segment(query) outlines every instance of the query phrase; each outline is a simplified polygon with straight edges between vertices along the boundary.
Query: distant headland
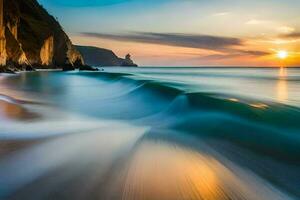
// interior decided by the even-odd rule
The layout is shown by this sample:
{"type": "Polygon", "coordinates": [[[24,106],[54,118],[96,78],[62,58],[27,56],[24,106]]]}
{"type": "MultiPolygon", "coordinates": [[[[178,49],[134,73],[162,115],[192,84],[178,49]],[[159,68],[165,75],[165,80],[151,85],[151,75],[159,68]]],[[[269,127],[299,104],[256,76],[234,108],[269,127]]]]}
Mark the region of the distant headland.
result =
{"type": "Polygon", "coordinates": [[[137,63],[136,65],[132,60],[130,54],[126,54],[125,59],[119,57],[111,50],[101,48],[89,46],[75,46],[77,50],[81,53],[86,64],[92,66],[122,66],[137,67],[137,63]]]}

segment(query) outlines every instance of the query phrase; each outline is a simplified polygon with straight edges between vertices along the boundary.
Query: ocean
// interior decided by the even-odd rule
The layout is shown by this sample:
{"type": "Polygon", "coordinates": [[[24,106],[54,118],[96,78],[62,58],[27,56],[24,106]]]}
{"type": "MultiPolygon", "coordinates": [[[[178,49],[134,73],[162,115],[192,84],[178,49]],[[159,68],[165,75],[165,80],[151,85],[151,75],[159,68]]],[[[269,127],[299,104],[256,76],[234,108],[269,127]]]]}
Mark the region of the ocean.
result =
{"type": "Polygon", "coordinates": [[[68,72],[46,71],[22,73],[15,75],[0,75],[0,199],[32,200],[49,199],[73,199],[172,200],[217,200],[300,199],[300,68],[224,68],[220,67],[188,68],[147,67],[143,68],[106,67],[97,72],[68,72]]]}

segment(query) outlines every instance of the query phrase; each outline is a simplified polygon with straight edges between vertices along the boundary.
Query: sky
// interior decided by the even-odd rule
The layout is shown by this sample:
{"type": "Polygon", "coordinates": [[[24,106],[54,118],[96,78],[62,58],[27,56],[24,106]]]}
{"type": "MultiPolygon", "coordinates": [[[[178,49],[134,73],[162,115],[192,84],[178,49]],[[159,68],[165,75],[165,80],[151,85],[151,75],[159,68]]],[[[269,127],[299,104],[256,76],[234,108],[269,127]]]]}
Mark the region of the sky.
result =
{"type": "Polygon", "coordinates": [[[172,0],[42,0],[38,0],[51,14],[57,18],[75,44],[94,46],[113,50],[118,56],[123,57],[129,52],[136,63],[142,66],[281,66],[300,66],[300,0],[294,0],[172,0]],[[281,61],[277,55],[279,51],[287,51],[288,57],[281,61]]]}

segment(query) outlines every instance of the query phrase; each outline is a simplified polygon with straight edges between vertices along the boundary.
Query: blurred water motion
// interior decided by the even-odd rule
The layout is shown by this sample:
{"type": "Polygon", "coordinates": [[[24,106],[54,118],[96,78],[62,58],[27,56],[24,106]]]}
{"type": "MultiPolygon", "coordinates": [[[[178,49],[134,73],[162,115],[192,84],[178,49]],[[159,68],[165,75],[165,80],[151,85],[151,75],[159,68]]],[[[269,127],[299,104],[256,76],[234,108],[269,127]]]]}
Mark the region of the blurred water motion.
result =
{"type": "Polygon", "coordinates": [[[25,108],[17,104],[11,103],[5,101],[1,101],[0,99],[0,118],[10,119],[19,120],[34,120],[40,117],[39,116],[39,115],[29,111],[25,108]]]}
{"type": "MultiPolygon", "coordinates": [[[[43,195],[49,195],[46,191],[51,192],[63,182],[81,175],[84,181],[89,185],[89,176],[92,180],[97,175],[101,181],[101,176],[105,176],[105,173],[115,160],[132,148],[130,148],[147,129],[145,128],[137,128],[119,123],[106,122],[109,126],[100,124],[96,130],[78,133],[76,133],[76,129],[73,130],[73,134],[68,134],[62,137],[58,137],[50,140],[43,141],[18,153],[18,151],[3,157],[0,163],[1,191],[2,196],[22,188],[26,191],[28,186],[29,190],[24,195],[21,191],[20,198],[18,193],[16,198],[37,199],[44,198],[43,195]],[[31,186],[37,189],[41,186],[40,182],[46,181],[53,172],[56,179],[56,184],[52,186],[51,179],[45,188],[41,188],[42,192],[36,191],[34,195],[30,192],[31,186]],[[12,170],[17,167],[21,167],[18,171],[12,170]],[[82,173],[86,173],[86,176],[82,175],[82,173]],[[34,184],[37,180],[37,185],[34,184]]],[[[16,141],[18,143],[22,141],[16,141]]]]}
{"type": "Polygon", "coordinates": [[[245,199],[251,200],[262,199],[300,199],[300,158],[300,123],[300,69],[283,69],[195,68],[104,68],[105,72],[44,72],[24,73],[13,76],[0,76],[0,199],[24,200],[57,199],[81,199],[168,200],[185,199],[214,200],[245,199]]]}
{"type": "Polygon", "coordinates": [[[158,142],[145,142],[141,144],[131,160],[125,181],[122,199],[200,199],[212,200],[219,199],[289,199],[283,195],[254,175],[248,172],[232,166],[229,162],[225,162],[226,166],[215,159],[215,158],[207,154],[202,154],[189,149],[171,144],[158,142]],[[233,167],[230,170],[226,165],[233,167]]]}

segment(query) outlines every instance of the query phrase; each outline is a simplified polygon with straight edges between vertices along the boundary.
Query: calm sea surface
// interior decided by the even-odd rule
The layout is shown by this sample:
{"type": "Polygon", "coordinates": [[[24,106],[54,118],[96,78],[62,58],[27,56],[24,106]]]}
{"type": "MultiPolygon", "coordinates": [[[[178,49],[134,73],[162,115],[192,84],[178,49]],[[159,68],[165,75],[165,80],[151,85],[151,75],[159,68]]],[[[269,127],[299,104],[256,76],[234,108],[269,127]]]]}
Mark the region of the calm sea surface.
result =
{"type": "Polygon", "coordinates": [[[190,199],[209,200],[251,200],[264,199],[277,200],[300,199],[300,69],[292,68],[145,68],[107,67],[98,72],[44,72],[21,73],[17,75],[0,75],[0,199],[32,200],[49,199],[73,199],[175,200],[190,199]]]}

